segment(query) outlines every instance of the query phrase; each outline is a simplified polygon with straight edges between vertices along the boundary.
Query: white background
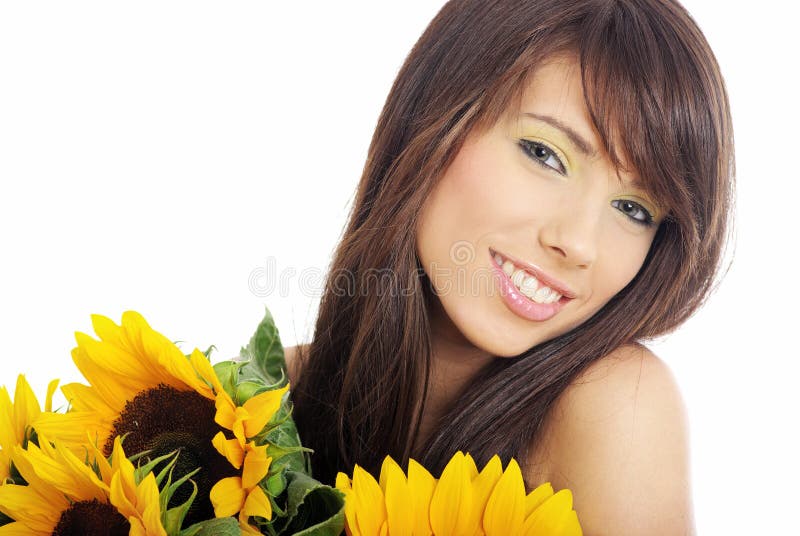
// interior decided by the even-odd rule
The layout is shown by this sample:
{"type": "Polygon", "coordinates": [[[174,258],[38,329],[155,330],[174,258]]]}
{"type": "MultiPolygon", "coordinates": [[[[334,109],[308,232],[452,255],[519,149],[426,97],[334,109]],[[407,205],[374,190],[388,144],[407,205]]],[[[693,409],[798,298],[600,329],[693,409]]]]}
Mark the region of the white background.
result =
{"type": "MultiPolygon", "coordinates": [[[[339,237],[378,114],[398,68],[418,36],[442,4],[441,0],[318,2],[133,2],[3,2],[0,12],[0,383],[12,386],[18,372],[25,372],[40,395],[50,377],[77,380],[69,358],[76,330],[91,333],[90,314],[101,313],[118,321],[123,310],[136,309],[169,338],[187,341],[187,348],[217,345],[216,360],[236,355],[268,306],[275,316],[285,345],[310,339],[323,270],[339,237]],[[284,288],[266,289],[268,273],[284,275],[284,288]]],[[[738,212],[734,265],[709,304],[678,332],[652,347],[672,367],[685,397],[691,421],[694,492],[700,534],[771,534],[790,529],[798,498],[798,409],[800,405],[796,339],[798,314],[796,208],[800,194],[798,165],[797,30],[784,2],[686,0],[685,5],[696,18],[718,56],[731,96],[737,146],[738,212]]]]}

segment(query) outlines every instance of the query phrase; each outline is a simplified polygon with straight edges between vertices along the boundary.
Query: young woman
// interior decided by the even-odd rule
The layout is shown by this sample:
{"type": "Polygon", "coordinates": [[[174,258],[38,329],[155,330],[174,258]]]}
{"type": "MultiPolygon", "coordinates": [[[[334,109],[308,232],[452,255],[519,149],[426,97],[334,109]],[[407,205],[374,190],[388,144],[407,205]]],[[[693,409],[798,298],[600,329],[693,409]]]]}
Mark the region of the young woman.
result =
{"type": "Polygon", "coordinates": [[[667,367],[638,341],[673,331],[701,305],[715,280],[726,233],[734,172],[731,124],[727,97],[717,63],[698,27],[679,3],[669,0],[451,0],[441,9],[410,53],[391,90],[376,129],[350,218],[330,268],[311,344],[287,350],[297,424],[305,444],[314,449],[314,476],[331,483],[337,470],[350,471],[355,462],[376,474],[386,454],[404,462],[412,456],[437,475],[456,450],[469,451],[481,466],[494,454],[519,460],[530,488],[546,481],[573,490],[576,509],[586,534],[683,534],[693,532],[685,416],[678,390],[667,367]]]}

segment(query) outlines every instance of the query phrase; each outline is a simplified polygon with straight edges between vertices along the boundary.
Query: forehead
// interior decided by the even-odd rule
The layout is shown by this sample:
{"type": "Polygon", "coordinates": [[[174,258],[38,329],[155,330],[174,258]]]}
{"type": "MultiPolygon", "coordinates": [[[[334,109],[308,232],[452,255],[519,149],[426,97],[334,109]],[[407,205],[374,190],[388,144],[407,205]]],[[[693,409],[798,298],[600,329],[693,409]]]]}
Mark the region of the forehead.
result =
{"type": "Polygon", "coordinates": [[[568,125],[585,139],[595,138],[599,140],[599,135],[594,128],[585,101],[582,85],[580,65],[573,56],[559,55],[548,60],[529,75],[520,96],[518,109],[511,110],[514,115],[530,113],[558,118],[563,123],[568,125]]]}

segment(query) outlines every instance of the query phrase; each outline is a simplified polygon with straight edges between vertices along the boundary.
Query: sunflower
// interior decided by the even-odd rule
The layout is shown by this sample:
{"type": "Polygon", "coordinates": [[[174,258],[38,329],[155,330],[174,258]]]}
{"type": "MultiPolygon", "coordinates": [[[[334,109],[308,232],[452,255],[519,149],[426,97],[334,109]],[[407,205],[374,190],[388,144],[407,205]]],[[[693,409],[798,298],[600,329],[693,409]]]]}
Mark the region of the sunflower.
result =
{"type": "MultiPolygon", "coordinates": [[[[0,386],[0,485],[8,481],[14,482],[11,464],[11,454],[15,446],[20,445],[24,447],[31,438],[32,432],[31,424],[43,413],[40,405],[32,389],[23,375],[19,375],[16,384],[13,403],[6,388],[0,386]]],[[[58,384],[58,380],[52,380],[48,387],[44,411],[48,412],[52,411],[52,396],[58,384]]]]}
{"type": "MultiPolygon", "coordinates": [[[[264,425],[272,415],[250,416],[245,409],[237,407],[223,388],[215,371],[204,354],[197,349],[187,358],[176,345],[150,327],[143,317],[130,310],[123,314],[121,326],[100,315],[92,315],[92,324],[99,341],[83,333],[76,333],[77,346],[72,353],[73,360],[90,385],[70,384],[61,387],[72,407],[67,414],[44,414],[36,421],[36,429],[51,437],[57,437],[79,449],[84,442],[86,430],[106,455],[110,454],[117,436],[125,436],[125,449],[133,455],[147,451],[147,456],[154,459],[175,451],[180,451],[174,470],[176,479],[200,468],[192,478],[199,490],[186,519],[188,524],[215,517],[209,497],[210,490],[217,482],[242,474],[215,446],[213,440],[219,434],[238,437],[234,426],[244,427],[248,422],[264,425]]],[[[183,503],[193,490],[187,484],[172,497],[171,507],[183,503]]],[[[246,443],[237,441],[243,451],[246,443]]]]}
{"type": "Polygon", "coordinates": [[[40,435],[40,446],[29,444],[27,451],[16,445],[12,455],[14,464],[28,485],[8,484],[0,487],[0,511],[15,521],[0,527],[0,536],[14,536],[24,534],[34,536],[85,534],[105,536],[168,536],[161,522],[161,510],[158,485],[152,471],[137,483],[134,466],[126,457],[119,438],[113,442],[111,461],[107,460],[97,448],[92,448],[94,465],[88,465],[62,444],[52,444],[40,435]]]}
{"type": "Polygon", "coordinates": [[[248,521],[251,516],[257,516],[269,520],[272,516],[272,505],[259,483],[267,476],[272,459],[267,453],[268,444],[258,445],[254,438],[260,434],[270,419],[279,410],[283,396],[289,388],[288,384],[282,388],[265,391],[249,399],[241,406],[236,406],[230,397],[219,384],[215,382],[214,387],[220,394],[216,402],[217,411],[216,421],[231,432],[234,437],[229,440],[224,432],[218,432],[212,440],[214,447],[237,469],[242,468],[242,475],[220,479],[210,491],[210,499],[217,517],[225,517],[239,514],[240,527],[246,533],[261,534],[258,530],[249,525],[248,521]]]}
{"type": "Polygon", "coordinates": [[[351,479],[344,473],[337,474],[336,487],[345,493],[345,507],[346,529],[348,536],[449,536],[473,535],[496,536],[514,534],[533,536],[581,536],[582,532],[576,514],[572,508],[572,494],[567,488],[556,493],[548,482],[526,495],[521,471],[516,461],[512,459],[504,472],[500,459],[495,455],[479,473],[472,457],[459,452],[447,464],[438,482],[424,467],[413,460],[409,461],[408,475],[388,456],[384,459],[378,483],[368,472],[356,465],[351,479]]]}

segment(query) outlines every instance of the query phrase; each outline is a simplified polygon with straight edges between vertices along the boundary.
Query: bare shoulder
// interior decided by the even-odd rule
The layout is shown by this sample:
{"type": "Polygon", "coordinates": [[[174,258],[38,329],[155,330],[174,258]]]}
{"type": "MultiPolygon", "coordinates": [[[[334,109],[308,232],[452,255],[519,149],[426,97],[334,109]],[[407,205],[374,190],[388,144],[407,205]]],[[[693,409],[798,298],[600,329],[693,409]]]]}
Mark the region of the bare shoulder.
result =
{"type": "Polygon", "coordinates": [[[299,376],[301,369],[302,361],[301,357],[305,354],[309,345],[307,344],[293,346],[284,348],[284,356],[287,366],[287,371],[290,383],[295,382],[299,376]]]}
{"type": "Polygon", "coordinates": [[[541,442],[532,454],[529,466],[539,468],[528,472],[532,482],[551,481],[556,489],[570,488],[573,492],[576,511],[586,534],[647,535],[675,535],[694,534],[694,527],[689,478],[688,424],[684,403],[673,375],[665,363],[642,345],[628,345],[620,348],[591,365],[569,386],[557,401],[545,424],[541,442]]]}

